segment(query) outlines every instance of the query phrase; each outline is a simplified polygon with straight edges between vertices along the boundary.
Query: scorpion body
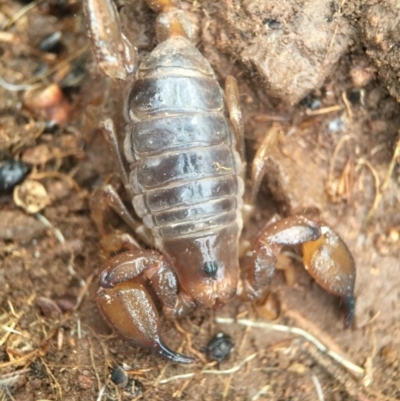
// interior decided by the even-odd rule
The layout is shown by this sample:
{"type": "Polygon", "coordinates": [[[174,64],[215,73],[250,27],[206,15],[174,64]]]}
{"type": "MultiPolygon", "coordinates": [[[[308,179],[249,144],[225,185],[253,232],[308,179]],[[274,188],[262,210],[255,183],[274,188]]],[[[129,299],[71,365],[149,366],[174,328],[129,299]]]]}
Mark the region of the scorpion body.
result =
{"type": "MultiPolygon", "coordinates": [[[[265,228],[256,240],[253,253],[247,257],[245,265],[239,266],[239,238],[241,233],[244,185],[242,174],[244,155],[243,134],[236,81],[228,76],[224,93],[218,83],[210,64],[190,42],[190,25],[177,0],[146,0],[147,4],[158,13],[156,31],[159,44],[138,67],[137,52],[121,31],[119,17],[111,0],[85,0],[84,4],[92,47],[100,69],[109,77],[125,81],[131,84],[125,112],[127,122],[123,146],[128,169],[122,159],[113,122],[107,118],[103,124],[104,132],[118,166],[121,178],[141,222],[132,217],[115,191],[109,185],[96,190],[91,199],[92,216],[102,237],[101,244],[106,253],[128,249],[107,261],[100,277],[97,299],[101,312],[110,325],[132,344],[153,349],[174,362],[191,363],[193,359],[170,350],[160,338],[159,303],[165,315],[172,317],[184,316],[198,306],[216,308],[226,303],[238,293],[245,299],[251,300],[261,296],[275,269],[276,260],[282,245],[302,245],[304,263],[308,271],[323,288],[343,299],[348,309],[346,325],[350,325],[354,314],[354,292],[355,269],[352,257],[345,244],[332,229],[300,216],[291,217],[274,222],[265,228]],[[104,210],[109,207],[115,210],[127,223],[142,243],[154,249],[146,249],[128,234],[107,234],[104,210]]],[[[261,179],[268,146],[266,140],[257,153],[252,172],[253,200],[261,179]]]]}
{"type": "MultiPolygon", "coordinates": [[[[137,79],[133,85],[128,102],[128,114],[130,121],[124,143],[125,157],[131,166],[130,183],[134,195],[133,204],[136,212],[147,228],[151,229],[157,249],[162,250],[175,266],[186,262],[181,252],[191,258],[196,257],[203,271],[218,268],[216,273],[224,279],[227,273],[221,255],[217,254],[216,249],[229,247],[229,254],[238,255],[237,246],[242,225],[241,210],[243,190],[244,185],[240,175],[241,161],[236,149],[236,141],[225,112],[223,93],[208,62],[186,37],[174,36],[160,43],[140,66],[137,79]]],[[[190,265],[177,270],[178,278],[185,282],[185,276],[189,274],[193,277],[198,271],[190,271],[190,265]]],[[[200,302],[211,307],[214,301],[211,297],[221,296],[221,291],[208,291],[208,298],[200,302]]],[[[230,264],[230,274],[237,278],[239,274],[239,266],[230,264]]],[[[209,283],[218,284],[214,276],[209,283]]]]}

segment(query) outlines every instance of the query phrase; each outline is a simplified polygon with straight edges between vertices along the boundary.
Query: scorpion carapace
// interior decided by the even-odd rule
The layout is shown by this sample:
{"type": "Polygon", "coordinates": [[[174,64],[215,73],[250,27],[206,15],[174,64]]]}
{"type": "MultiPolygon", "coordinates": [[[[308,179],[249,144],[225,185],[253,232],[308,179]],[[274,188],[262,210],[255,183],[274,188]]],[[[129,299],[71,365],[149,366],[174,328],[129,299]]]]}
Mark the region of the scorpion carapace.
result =
{"type": "MultiPolygon", "coordinates": [[[[134,345],[150,348],[175,362],[190,363],[193,359],[170,350],[160,338],[159,305],[168,317],[183,316],[198,307],[218,308],[239,293],[244,299],[254,299],[260,296],[274,271],[277,258],[282,246],[302,244],[304,264],[309,272],[324,289],[342,298],[347,306],[346,326],[351,324],[354,313],[354,297],[355,267],[350,253],[344,243],[334,231],[301,216],[289,217],[268,225],[255,242],[254,251],[243,267],[239,267],[239,238],[242,230],[244,137],[235,78],[228,76],[224,94],[210,65],[190,41],[190,25],[177,0],[147,0],[147,4],[158,13],[156,31],[159,44],[138,67],[138,54],[122,32],[118,15],[112,0],[84,0],[92,47],[99,67],[108,77],[129,82],[130,91],[126,104],[126,125],[123,162],[113,122],[108,119],[103,122],[103,130],[118,167],[121,178],[133,204],[138,220],[130,214],[114,189],[108,185],[96,190],[91,199],[92,216],[102,237],[101,244],[106,253],[127,250],[108,260],[101,275],[97,300],[103,316],[118,333],[134,345]],[[104,210],[109,207],[117,212],[134,232],[136,238],[152,250],[145,249],[129,234],[107,234],[104,210]]],[[[257,152],[252,175],[254,200],[267,151],[257,152]]]]}

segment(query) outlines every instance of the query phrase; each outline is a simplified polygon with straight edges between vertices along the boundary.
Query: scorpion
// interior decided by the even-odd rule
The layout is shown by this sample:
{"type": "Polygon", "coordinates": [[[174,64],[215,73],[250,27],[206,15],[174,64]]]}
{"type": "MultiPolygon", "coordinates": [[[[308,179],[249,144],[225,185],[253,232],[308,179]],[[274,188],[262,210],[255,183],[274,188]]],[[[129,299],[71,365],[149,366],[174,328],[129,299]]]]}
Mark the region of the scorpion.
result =
{"type": "MultiPolygon", "coordinates": [[[[227,76],[224,93],[210,64],[191,42],[191,25],[178,0],[146,0],[147,5],[157,13],[156,25],[157,47],[139,64],[137,50],[123,33],[118,12],[112,0],[83,0],[91,45],[99,69],[112,80],[125,82],[129,92],[125,105],[125,134],[121,151],[114,122],[108,118],[102,122],[102,130],[118,168],[121,180],[131,200],[136,216],[129,212],[116,190],[109,184],[95,190],[90,202],[92,217],[101,237],[101,247],[109,254],[121,251],[106,262],[100,275],[97,302],[103,317],[115,331],[132,345],[150,349],[174,362],[191,363],[194,359],[169,349],[161,337],[160,311],[168,318],[177,318],[187,315],[196,308],[220,308],[238,294],[245,300],[257,300],[273,275],[278,256],[283,246],[302,246],[303,265],[324,290],[341,298],[346,306],[345,328],[352,324],[355,306],[354,289],[356,271],[352,256],[343,240],[328,226],[301,216],[293,216],[273,221],[264,228],[258,236],[244,266],[239,265],[239,241],[243,225],[244,211],[250,208],[244,201],[244,130],[239,103],[239,93],[236,81],[232,76],[227,76]],[[121,217],[134,233],[107,233],[105,211],[110,208],[121,217]]],[[[264,149],[254,158],[251,179],[253,200],[258,189],[269,151],[264,149]]]]}

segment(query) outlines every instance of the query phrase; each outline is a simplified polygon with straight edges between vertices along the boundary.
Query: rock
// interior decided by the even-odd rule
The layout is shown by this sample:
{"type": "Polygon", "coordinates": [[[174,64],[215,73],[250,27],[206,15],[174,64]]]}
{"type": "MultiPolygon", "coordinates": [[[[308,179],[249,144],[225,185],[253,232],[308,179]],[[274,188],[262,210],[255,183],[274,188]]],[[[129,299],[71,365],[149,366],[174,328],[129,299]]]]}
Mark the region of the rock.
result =
{"type": "Polygon", "coordinates": [[[254,72],[267,95],[277,99],[289,105],[294,105],[312,91],[322,86],[326,78],[332,71],[339,58],[346,52],[352,32],[350,26],[329,0],[313,0],[306,2],[300,2],[293,0],[278,2],[273,1],[257,2],[241,2],[240,7],[234,2],[223,1],[218,9],[219,16],[218,25],[211,29],[216,30],[213,34],[217,35],[216,46],[222,50],[229,53],[246,65],[249,70],[254,72]]]}
{"type": "Polygon", "coordinates": [[[399,79],[400,73],[400,48],[398,45],[400,34],[400,3],[396,0],[388,0],[383,2],[379,1],[370,2],[368,6],[365,4],[365,10],[363,14],[363,18],[360,22],[362,29],[363,40],[367,48],[366,52],[376,66],[377,72],[386,85],[390,94],[400,102],[400,83],[399,79]]]}

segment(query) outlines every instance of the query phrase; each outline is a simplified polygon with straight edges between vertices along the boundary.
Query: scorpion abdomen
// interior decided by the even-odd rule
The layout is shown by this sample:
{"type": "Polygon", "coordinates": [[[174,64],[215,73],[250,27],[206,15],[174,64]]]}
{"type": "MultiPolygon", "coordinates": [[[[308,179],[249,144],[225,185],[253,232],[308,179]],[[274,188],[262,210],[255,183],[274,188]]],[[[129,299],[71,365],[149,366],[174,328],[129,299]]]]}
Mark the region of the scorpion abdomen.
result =
{"type": "Polygon", "coordinates": [[[172,37],[158,45],[141,65],[129,97],[127,114],[130,120],[124,146],[126,159],[131,165],[130,184],[135,195],[133,201],[135,211],[147,227],[151,229],[156,240],[196,235],[221,229],[229,225],[236,225],[238,236],[241,228],[240,210],[242,201],[243,183],[240,175],[241,163],[239,155],[236,151],[236,142],[225,113],[223,93],[208,62],[188,40],[182,37],[172,37]]]}

